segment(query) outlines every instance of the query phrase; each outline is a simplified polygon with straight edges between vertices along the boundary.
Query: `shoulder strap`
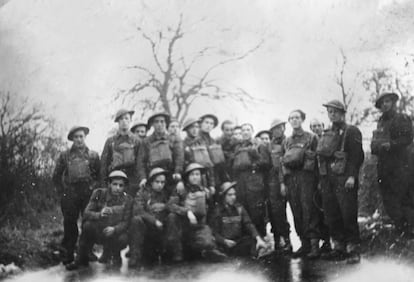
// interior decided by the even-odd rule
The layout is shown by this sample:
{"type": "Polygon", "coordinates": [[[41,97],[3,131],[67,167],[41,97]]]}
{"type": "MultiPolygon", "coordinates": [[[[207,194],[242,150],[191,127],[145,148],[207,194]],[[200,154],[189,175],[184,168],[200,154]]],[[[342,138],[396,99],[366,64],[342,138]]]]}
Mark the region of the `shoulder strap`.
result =
{"type": "Polygon", "coordinates": [[[345,125],[344,133],[343,134],[341,144],[340,151],[343,152],[344,152],[345,142],[346,136],[347,138],[348,129],[348,125],[345,125]]]}

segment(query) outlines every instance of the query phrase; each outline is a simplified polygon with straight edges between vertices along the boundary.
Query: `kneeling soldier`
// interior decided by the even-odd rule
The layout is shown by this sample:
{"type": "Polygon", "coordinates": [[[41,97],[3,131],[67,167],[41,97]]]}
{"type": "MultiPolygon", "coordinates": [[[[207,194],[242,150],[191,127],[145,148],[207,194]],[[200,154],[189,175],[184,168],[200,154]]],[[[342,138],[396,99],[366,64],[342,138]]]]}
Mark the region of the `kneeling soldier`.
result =
{"type": "Polygon", "coordinates": [[[222,184],[220,194],[222,198],[221,203],[217,206],[211,223],[218,246],[223,249],[225,253],[231,256],[257,256],[257,251],[261,248],[266,248],[266,244],[259,235],[257,230],[243,206],[236,202],[236,192],[235,188],[236,182],[226,182],[222,184]]]}
{"type": "Polygon", "coordinates": [[[104,252],[98,262],[107,263],[112,257],[114,265],[121,265],[120,251],[127,245],[127,230],[131,216],[132,204],[132,198],[124,192],[128,183],[128,179],[125,173],[121,171],[112,171],[109,176],[109,188],[100,188],[94,191],[86,208],[84,214],[84,219],[82,225],[82,231],[79,242],[78,256],[74,262],[66,266],[66,270],[74,270],[82,266],[88,266],[89,261],[88,256],[96,242],[104,245],[104,252]]]}
{"type": "Polygon", "coordinates": [[[160,256],[165,259],[165,255],[172,257],[173,261],[178,261],[182,260],[180,238],[174,227],[178,222],[178,218],[176,214],[170,213],[168,205],[169,201],[169,193],[165,188],[167,171],[161,168],[155,168],[150,171],[148,184],[137,193],[133,210],[133,216],[129,234],[131,251],[129,265],[131,267],[135,267],[141,264],[144,257],[146,263],[154,263],[160,256]]]}
{"type": "Polygon", "coordinates": [[[182,235],[183,241],[186,242],[185,248],[192,254],[201,254],[202,257],[212,261],[220,261],[227,257],[218,250],[212,231],[206,223],[206,220],[208,208],[208,202],[213,203],[212,198],[212,191],[206,188],[201,185],[202,179],[202,171],[204,171],[204,167],[195,163],[191,163],[186,169],[184,177],[185,183],[185,192],[178,195],[173,195],[170,200],[171,210],[181,217],[180,225],[176,226],[179,231],[182,235]]]}

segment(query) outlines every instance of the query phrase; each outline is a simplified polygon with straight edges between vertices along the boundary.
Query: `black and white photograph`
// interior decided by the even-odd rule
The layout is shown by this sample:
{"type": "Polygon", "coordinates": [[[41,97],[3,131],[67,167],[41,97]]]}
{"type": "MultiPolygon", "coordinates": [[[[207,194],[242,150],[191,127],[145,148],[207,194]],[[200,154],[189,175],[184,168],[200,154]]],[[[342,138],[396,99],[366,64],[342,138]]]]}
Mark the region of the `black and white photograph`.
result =
{"type": "Polygon", "coordinates": [[[163,281],[228,282],[414,282],[414,0],[40,0],[0,0],[0,281],[15,282],[163,281]]]}

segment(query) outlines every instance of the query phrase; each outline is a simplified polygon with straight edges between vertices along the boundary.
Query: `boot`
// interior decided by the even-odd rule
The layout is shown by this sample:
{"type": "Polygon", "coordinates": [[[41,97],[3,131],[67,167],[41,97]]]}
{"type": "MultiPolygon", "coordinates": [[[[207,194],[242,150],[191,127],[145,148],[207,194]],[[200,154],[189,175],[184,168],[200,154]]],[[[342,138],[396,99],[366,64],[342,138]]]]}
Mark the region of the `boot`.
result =
{"type": "Polygon", "coordinates": [[[213,250],[206,250],[202,251],[202,257],[211,262],[220,262],[224,261],[227,257],[225,254],[216,249],[211,249],[213,250]]]}
{"type": "Polygon", "coordinates": [[[283,237],[284,242],[284,246],[282,248],[283,253],[286,254],[291,254],[292,252],[292,247],[291,242],[289,236],[285,237],[283,237]]]}
{"type": "Polygon", "coordinates": [[[319,241],[319,239],[311,239],[310,246],[310,252],[306,255],[308,259],[315,259],[319,258],[320,254],[319,241]]]}
{"type": "Polygon", "coordinates": [[[322,254],[331,252],[332,250],[331,245],[329,240],[324,240],[321,249],[320,247],[320,251],[322,254]]]}
{"type": "Polygon", "coordinates": [[[89,265],[88,261],[84,259],[77,259],[71,263],[66,265],[66,270],[70,271],[79,269],[80,268],[88,267],[89,265]]]}
{"type": "Polygon", "coordinates": [[[115,253],[114,253],[112,257],[112,265],[115,267],[121,267],[122,265],[122,259],[119,251],[115,253]]]}
{"type": "Polygon", "coordinates": [[[90,262],[94,262],[98,260],[97,256],[91,251],[90,253],[89,251],[88,258],[88,259],[90,262]]]}
{"type": "Polygon", "coordinates": [[[356,252],[352,252],[348,254],[348,257],[346,261],[347,264],[356,264],[360,263],[361,259],[361,257],[359,253],[359,252],[354,251],[356,252]]]}
{"type": "Polygon", "coordinates": [[[73,252],[69,252],[65,251],[62,257],[62,264],[66,266],[67,265],[73,262],[74,260],[74,256],[73,252]]]}
{"type": "Polygon", "coordinates": [[[103,253],[102,254],[98,260],[99,263],[106,264],[110,261],[111,257],[111,253],[108,248],[109,247],[104,247],[103,253]]]}
{"type": "Polygon", "coordinates": [[[337,249],[333,249],[331,252],[325,253],[321,255],[321,258],[325,260],[334,261],[341,261],[346,259],[346,254],[343,250],[337,249]]]}
{"type": "Polygon", "coordinates": [[[298,258],[306,256],[310,251],[310,244],[309,240],[302,240],[302,245],[297,251],[293,252],[292,257],[294,258],[298,258]]]}

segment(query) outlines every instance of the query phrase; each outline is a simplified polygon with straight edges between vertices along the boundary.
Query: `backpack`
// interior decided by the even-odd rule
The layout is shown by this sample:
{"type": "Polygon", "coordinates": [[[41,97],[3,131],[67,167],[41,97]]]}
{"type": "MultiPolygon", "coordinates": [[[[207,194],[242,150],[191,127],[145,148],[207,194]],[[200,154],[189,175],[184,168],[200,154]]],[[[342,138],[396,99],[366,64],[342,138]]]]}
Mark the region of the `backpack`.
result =
{"type": "Polygon", "coordinates": [[[67,178],[69,183],[75,183],[89,181],[91,176],[91,170],[89,165],[89,161],[90,155],[88,151],[87,158],[83,157],[75,156],[71,157],[69,153],[68,153],[66,157],[67,165],[67,174],[68,178],[67,178]]]}
{"type": "Polygon", "coordinates": [[[194,162],[199,164],[205,167],[213,167],[213,163],[210,158],[209,152],[206,146],[204,145],[195,145],[190,147],[192,153],[193,161],[194,162]]]}
{"type": "Polygon", "coordinates": [[[132,166],[134,165],[136,160],[135,155],[135,151],[134,144],[127,142],[120,143],[119,146],[115,147],[115,142],[112,142],[112,159],[111,168],[112,170],[132,166]]]}
{"type": "Polygon", "coordinates": [[[150,144],[149,161],[150,167],[162,166],[169,165],[173,162],[172,153],[169,140],[158,140],[150,144]]]}
{"type": "Polygon", "coordinates": [[[213,144],[208,147],[208,149],[210,158],[214,165],[218,165],[224,163],[225,161],[225,157],[222,148],[222,146],[218,144],[213,144]]]}
{"type": "Polygon", "coordinates": [[[339,147],[340,146],[341,138],[340,134],[337,133],[332,130],[325,130],[323,133],[322,137],[319,139],[316,152],[318,156],[327,157],[332,157],[339,147]]]}
{"type": "Polygon", "coordinates": [[[309,139],[304,143],[299,143],[290,145],[287,149],[283,157],[283,164],[287,167],[291,169],[299,168],[303,167],[305,160],[305,153],[307,150],[311,142],[312,135],[310,135],[309,139]]]}

